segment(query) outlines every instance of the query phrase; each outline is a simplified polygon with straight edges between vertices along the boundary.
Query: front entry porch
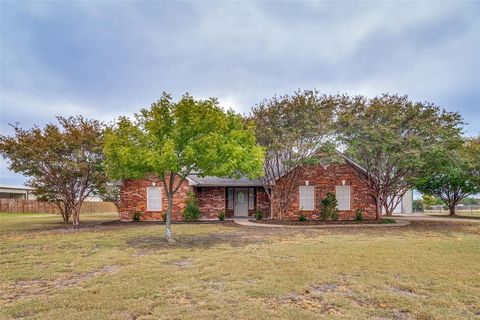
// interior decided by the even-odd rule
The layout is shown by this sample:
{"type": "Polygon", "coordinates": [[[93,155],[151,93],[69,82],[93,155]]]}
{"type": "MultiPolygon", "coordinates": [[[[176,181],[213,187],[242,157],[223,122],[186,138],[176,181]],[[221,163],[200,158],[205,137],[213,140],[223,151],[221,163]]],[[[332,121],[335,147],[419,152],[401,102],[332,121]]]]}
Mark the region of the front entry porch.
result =
{"type": "MultiPolygon", "coordinates": [[[[252,210],[255,206],[253,197],[249,197],[249,188],[233,188],[234,198],[233,203],[234,217],[248,217],[249,209],[251,206],[252,210]]],[[[253,193],[253,190],[250,192],[253,193]]]]}
{"type": "Polygon", "coordinates": [[[231,218],[236,217],[253,217],[256,210],[262,210],[266,214],[268,214],[270,206],[267,194],[262,187],[256,186],[225,186],[223,187],[214,186],[210,187],[196,187],[195,192],[197,196],[202,217],[215,219],[220,212],[225,212],[227,217],[231,218]]]}

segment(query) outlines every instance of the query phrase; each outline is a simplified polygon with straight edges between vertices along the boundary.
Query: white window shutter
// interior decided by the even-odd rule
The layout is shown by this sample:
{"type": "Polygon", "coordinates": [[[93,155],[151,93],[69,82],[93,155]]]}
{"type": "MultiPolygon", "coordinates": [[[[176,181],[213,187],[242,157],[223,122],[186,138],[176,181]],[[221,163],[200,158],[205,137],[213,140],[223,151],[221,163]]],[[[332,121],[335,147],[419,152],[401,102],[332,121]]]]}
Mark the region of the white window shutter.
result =
{"type": "Polygon", "coordinates": [[[340,210],[350,210],[351,208],[350,204],[351,202],[351,190],[350,186],[336,186],[336,191],[337,209],[340,210]]]}
{"type": "Polygon", "coordinates": [[[301,211],[306,210],[314,210],[314,190],[315,190],[314,186],[300,186],[299,189],[299,208],[301,211]]]}
{"type": "Polygon", "coordinates": [[[161,188],[159,187],[148,187],[147,190],[147,210],[150,211],[162,211],[162,197],[161,188]]]}

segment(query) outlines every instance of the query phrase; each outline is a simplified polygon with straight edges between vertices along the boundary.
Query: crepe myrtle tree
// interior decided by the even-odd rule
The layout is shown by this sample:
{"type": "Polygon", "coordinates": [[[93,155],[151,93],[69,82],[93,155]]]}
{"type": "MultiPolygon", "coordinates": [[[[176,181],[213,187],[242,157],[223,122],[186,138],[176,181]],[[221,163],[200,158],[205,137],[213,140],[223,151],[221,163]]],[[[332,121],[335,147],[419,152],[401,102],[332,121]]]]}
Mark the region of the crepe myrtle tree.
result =
{"type": "Polygon", "coordinates": [[[74,117],[57,117],[58,124],[49,123],[43,128],[35,127],[31,129],[23,129],[16,124],[12,126],[14,130],[14,136],[0,135],[0,153],[9,160],[9,168],[13,171],[30,177],[29,185],[35,188],[34,193],[38,199],[50,202],[57,208],[67,223],[72,215],[73,227],[78,227],[80,223],[80,208],[85,199],[106,182],[106,176],[102,165],[103,159],[103,136],[104,124],[96,120],[85,119],[81,116],[74,117]]]}
{"type": "Polygon", "coordinates": [[[99,196],[102,200],[102,201],[111,202],[116,206],[117,212],[120,208],[121,198],[122,181],[108,181],[104,185],[98,186],[100,187],[96,190],[95,195],[99,196]]]}
{"type": "Polygon", "coordinates": [[[334,140],[334,123],[333,119],[336,103],[335,98],[320,94],[317,90],[298,90],[292,94],[272,97],[261,102],[253,108],[250,117],[256,124],[256,131],[257,142],[265,148],[265,156],[262,179],[263,185],[272,204],[270,215],[282,219],[285,215],[288,205],[296,191],[297,176],[301,173],[294,168],[304,165],[341,161],[341,159],[335,151],[334,140]],[[289,179],[278,180],[287,173],[289,179]],[[274,213],[273,203],[277,209],[274,213]]]}
{"type": "Polygon", "coordinates": [[[430,154],[440,147],[457,145],[460,138],[462,120],[460,114],[453,112],[448,112],[431,103],[425,102],[413,102],[406,96],[385,94],[370,99],[363,96],[348,97],[344,96],[338,99],[337,126],[338,137],[346,150],[346,154],[365,170],[358,170],[358,176],[369,186],[370,195],[376,200],[376,218],[381,219],[382,206],[387,215],[391,215],[401,198],[413,185],[413,181],[422,171],[430,154]]]}
{"type": "Polygon", "coordinates": [[[147,109],[143,109],[131,120],[122,116],[114,126],[106,130],[104,151],[106,168],[110,178],[116,180],[143,178],[153,174],[160,179],[167,197],[166,229],[166,241],[173,241],[170,225],[173,205],[173,197],[189,174],[193,172],[203,176],[211,175],[226,177],[238,177],[243,175],[253,178],[261,175],[264,153],[262,148],[256,144],[253,125],[246,123],[242,117],[230,110],[226,112],[220,107],[217,99],[196,100],[187,93],[178,101],[173,101],[171,94],[163,93],[160,99],[147,109]]]}
{"type": "Polygon", "coordinates": [[[480,192],[480,161],[479,157],[480,149],[480,137],[467,139],[458,147],[454,149],[450,148],[446,148],[438,149],[428,157],[427,165],[422,173],[415,181],[415,187],[421,192],[441,199],[449,209],[449,215],[453,216],[456,214],[455,207],[465,198],[480,192]]]}

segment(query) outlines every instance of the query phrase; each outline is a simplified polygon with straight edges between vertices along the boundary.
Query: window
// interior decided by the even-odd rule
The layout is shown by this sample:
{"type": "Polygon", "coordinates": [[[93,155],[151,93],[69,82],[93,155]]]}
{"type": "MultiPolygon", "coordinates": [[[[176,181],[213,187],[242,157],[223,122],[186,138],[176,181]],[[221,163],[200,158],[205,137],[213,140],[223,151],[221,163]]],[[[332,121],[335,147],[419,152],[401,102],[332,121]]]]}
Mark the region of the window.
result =
{"type": "Polygon", "coordinates": [[[350,202],[351,202],[350,198],[351,190],[350,186],[336,186],[336,190],[337,208],[339,210],[350,210],[350,202]]]}
{"type": "Polygon", "coordinates": [[[161,188],[159,187],[148,187],[147,190],[147,210],[150,211],[161,211],[162,209],[162,197],[161,188]]]}
{"type": "Polygon", "coordinates": [[[232,188],[228,188],[228,201],[227,208],[231,210],[233,209],[234,192],[234,189],[232,188]]]}
{"type": "Polygon", "coordinates": [[[249,210],[253,210],[254,208],[254,188],[249,188],[248,208],[249,210]]]}
{"type": "Polygon", "coordinates": [[[314,190],[315,190],[314,186],[300,186],[299,189],[299,206],[300,210],[314,210],[314,190]]]}

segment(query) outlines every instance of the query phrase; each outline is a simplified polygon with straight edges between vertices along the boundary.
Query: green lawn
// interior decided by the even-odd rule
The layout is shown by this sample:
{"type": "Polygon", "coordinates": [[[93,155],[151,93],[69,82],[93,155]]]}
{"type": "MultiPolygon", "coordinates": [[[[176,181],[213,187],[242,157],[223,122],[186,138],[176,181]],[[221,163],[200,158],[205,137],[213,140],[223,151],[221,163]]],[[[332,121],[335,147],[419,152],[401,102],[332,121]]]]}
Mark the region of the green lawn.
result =
{"type": "Polygon", "coordinates": [[[55,221],[58,216],[0,214],[0,319],[47,319],[262,319],[279,318],[302,319],[334,318],[351,319],[373,318],[382,319],[478,319],[480,312],[480,223],[450,222],[414,222],[408,227],[309,229],[274,229],[238,227],[232,224],[214,225],[173,225],[176,242],[170,246],[163,241],[164,226],[148,224],[101,225],[101,221],[114,220],[112,215],[83,215],[83,221],[89,226],[75,232],[55,221]]]}

